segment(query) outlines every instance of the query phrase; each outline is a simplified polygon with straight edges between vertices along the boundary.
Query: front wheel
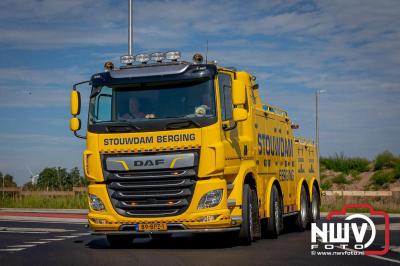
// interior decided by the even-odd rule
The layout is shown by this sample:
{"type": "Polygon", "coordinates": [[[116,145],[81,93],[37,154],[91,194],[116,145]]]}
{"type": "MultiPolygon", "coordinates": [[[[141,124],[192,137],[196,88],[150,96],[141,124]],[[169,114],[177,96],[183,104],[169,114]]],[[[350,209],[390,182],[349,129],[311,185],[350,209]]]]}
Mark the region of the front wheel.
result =
{"type": "Polygon", "coordinates": [[[261,228],[259,215],[257,194],[256,194],[255,190],[250,188],[252,187],[245,183],[243,191],[242,212],[242,221],[241,228],[239,234],[239,240],[242,245],[251,245],[252,241],[261,236],[261,228]]]}

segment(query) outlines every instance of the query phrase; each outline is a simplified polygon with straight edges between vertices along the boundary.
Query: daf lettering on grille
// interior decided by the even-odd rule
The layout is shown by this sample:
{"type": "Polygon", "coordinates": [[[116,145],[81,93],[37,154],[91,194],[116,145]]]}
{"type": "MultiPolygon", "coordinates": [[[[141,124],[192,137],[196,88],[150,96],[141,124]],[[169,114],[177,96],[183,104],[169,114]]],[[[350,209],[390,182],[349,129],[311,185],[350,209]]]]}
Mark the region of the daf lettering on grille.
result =
{"type": "Polygon", "coordinates": [[[109,171],[124,171],[147,170],[172,169],[186,168],[195,166],[195,157],[194,153],[180,153],[178,154],[149,155],[127,156],[111,156],[106,159],[106,169],[109,171]]]}

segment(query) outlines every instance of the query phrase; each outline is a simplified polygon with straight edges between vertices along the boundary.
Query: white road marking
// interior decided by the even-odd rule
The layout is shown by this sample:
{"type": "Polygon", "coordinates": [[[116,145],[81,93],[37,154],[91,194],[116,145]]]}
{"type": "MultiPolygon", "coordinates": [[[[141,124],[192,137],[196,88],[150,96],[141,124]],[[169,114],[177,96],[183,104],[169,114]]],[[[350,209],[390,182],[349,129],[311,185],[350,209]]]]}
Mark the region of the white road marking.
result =
{"type": "Polygon", "coordinates": [[[66,240],[64,239],[54,238],[52,239],[41,239],[39,240],[46,241],[57,241],[66,240]]]}
{"type": "Polygon", "coordinates": [[[25,248],[37,246],[35,244],[31,245],[33,244],[29,245],[11,245],[6,247],[11,248],[25,248]]]}
{"type": "Polygon", "coordinates": [[[58,233],[61,232],[73,232],[77,230],[73,230],[54,228],[36,228],[18,227],[0,227],[0,231],[19,232],[23,231],[24,232],[50,232],[58,233]]]}
{"type": "MultiPolygon", "coordinates": [[[[390,251],[396,252],[400,253],[400,246],[390,246],[390,251]]],[[[384,248],[384,246],[381,247],[384,248]]]]}
{"type": "Polygon", "coordinates": [[[72,224],[87,224],[88,220],[87,219],[69,218],[65,218],[59,219],[61,218],[43,217],[32,217],[12,216],[0,216],[0,221],[6,221],[27,222],[33,222],[50,223],[54,223],[67,224],[65,223],[72,224]]]}
{"type": "Polygon", "coordinates": [[[26,249],[24,248],[11,248],[7,249],[0,249],[0,251],[20,251],[26,249]]]}
{"type": "Polygon", "coordinates": [[[74,238],[79,236],[75,235],[69,235],[67,236],[58,236],[56,237],[67,238],[74,238]]]}
{"type": "Polygon", "coordinates": [[[8,233],[11,234],[9,233],[17,234],[15,233],[20,234],[46,234],[49,232],[40,232],[24,231],[0,231],[0,233],[8,233]]]}
{"type": "Polygon", "coordinates": [[[45,244],[50,242],[47,241],[34,241],[30,242],[23,242],[26,244],[45,244]]]}
{"type": "MultiPolygon", "coordinates": [[[[400,229],[400,223],[389,223],[390,227],[390,231],[399,231],[400,229]]],[[[376,230],[385,230],[385,225],[383,224],[380,224],[376,225],[376,230]]]]}
{"type": "MultiPolygon", "coordinates": [[[[400,264],[400,260],[390,259],[392,258],[387,258],[382,256],[374,255],[369,255],[366,257],[372,257],[378,259],[392,262],[400,264]]],[[[333,246],[336,248],[352,252],[358,252],[361,250],[357,250],[353,249],[340,246],[333,246]]],[[[319,242],[321,242],[320,239],[319,242]]]]}
{"type": "Polygon", "coordinates": [[[80,236],[90,235],[90,233],[74,233],[71,235],[80,236]]]}
{"type": "MultiPolygon", "coordinates": [[[[392,262],[400,264],[400,260],[390,259],[392,258],[388,258],[381,256],[373,255],[369,255],[366,257],[372,257],[378,259],[392,262]]],[[[359,251],[349,248],[344,248],[339,246],[335,246],[335,247],[340,249],[349,251],[354,252],[359,252],[359,251]]]]}

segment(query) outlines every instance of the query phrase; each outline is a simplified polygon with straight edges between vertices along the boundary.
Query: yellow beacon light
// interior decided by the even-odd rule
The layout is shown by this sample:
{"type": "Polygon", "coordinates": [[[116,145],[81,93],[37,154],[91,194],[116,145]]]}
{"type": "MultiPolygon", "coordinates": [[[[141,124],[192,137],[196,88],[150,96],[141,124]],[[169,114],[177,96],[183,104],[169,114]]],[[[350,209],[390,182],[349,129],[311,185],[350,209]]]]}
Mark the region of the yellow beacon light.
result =
{"type": "Polygon", "coordinates": [[[200,53],[196,53],[195,55],[194,53],[193,59],[194,63],[199,64],[201,64],[203,61],[203,57],[200,53]]]}

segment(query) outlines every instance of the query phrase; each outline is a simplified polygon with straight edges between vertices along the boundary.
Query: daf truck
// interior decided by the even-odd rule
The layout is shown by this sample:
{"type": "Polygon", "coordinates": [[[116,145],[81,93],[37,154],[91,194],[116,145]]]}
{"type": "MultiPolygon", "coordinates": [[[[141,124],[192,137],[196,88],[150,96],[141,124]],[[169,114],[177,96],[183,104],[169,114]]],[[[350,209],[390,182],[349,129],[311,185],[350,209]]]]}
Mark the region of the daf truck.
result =
{"type": "Polygon", "coordinates": [[[180,52],[173,51],[165,53],[140,54],[121,58],[126,64],[117,68],[110,62],[105,63],[105,71],[92,75],[89,80],[74,85],[71,94],[71,114],[70,127],[76,136],[86,140],[86,148],[83,153],[83,170],[88,181],[89,225],[94,234],[104,234],[112,246],[129,245],[138,235],[169,236],[174,233],[225,233],[247,246],[263,236],[277,238],[283,228],[283,219],[286,218],[301,231],[319,218],[321,197],[317,148],[314,142],[294,136],[295,126],[286,111],[262,102],[260,95],[260,87],[251,73],[221,66],[214,62],[204,61],[201,54],[195,54],[192,62],[180,60],[180,52]],[[80,89],[82,85],[90,86],[89,104],[85,134],[80,133],[81,121],[79,117],[81,108],[80,89]]]}

